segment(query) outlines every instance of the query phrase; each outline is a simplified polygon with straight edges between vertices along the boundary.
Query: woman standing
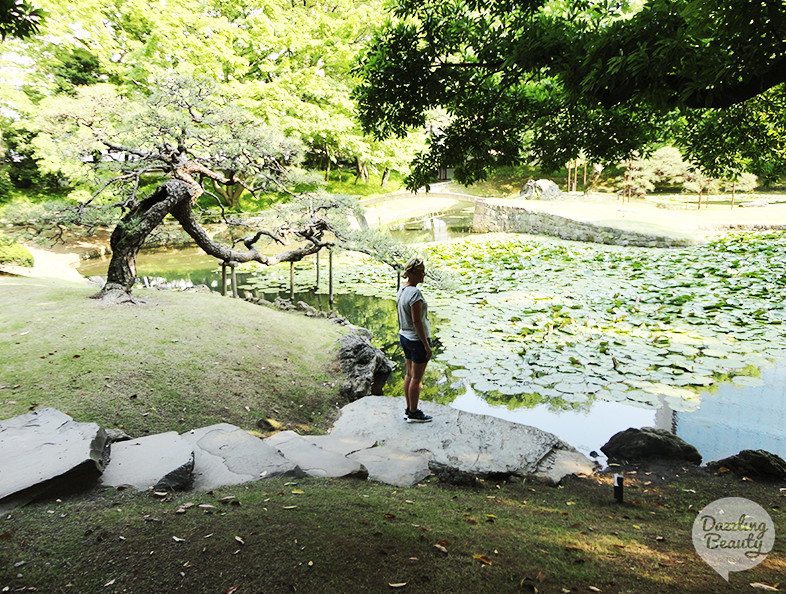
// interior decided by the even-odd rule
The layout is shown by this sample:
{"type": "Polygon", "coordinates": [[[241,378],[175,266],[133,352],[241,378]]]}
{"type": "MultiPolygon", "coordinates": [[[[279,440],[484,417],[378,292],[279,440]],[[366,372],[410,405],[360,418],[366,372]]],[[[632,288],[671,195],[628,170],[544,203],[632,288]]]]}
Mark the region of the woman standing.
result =
{"type": "Polygon", "coordinates": [[[433,419],[418,409],[422,380],[428,361],[432,355],[430,336],[430,327],[427,315],[427,304],[418,286],[425,279],[425,264],[420,258],[412,258],[406,264],[402,275],[407,281],[398,292],[397,304],[400,340],[406,361],[406,372],[404,386],[406,400],[405,419],[412,422],[429,422],[433,419]]]}

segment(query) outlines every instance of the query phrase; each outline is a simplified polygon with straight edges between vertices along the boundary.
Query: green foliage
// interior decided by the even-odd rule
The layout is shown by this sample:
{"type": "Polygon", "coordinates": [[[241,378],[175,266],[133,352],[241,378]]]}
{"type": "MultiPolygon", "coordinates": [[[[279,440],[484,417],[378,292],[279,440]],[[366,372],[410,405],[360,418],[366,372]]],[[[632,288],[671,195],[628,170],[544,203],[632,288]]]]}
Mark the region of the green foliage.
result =
{"type": "MultiPolygon", "coordinates": [[[[688,108],[725,108],[762,95],[769,89],[778,96],[786,79],[786,12],[776,0],[758,3],[736,0],[719,3],[663,0],[636,2],[526,2],[514,5],[502,0],[480,3],[470,0],[448,3],[437,0],[400,0],[394,8],[395,19],[379,28],[358,61],[361,83],[355,92],[364,129],[380,138],[404,134],[412,127],[424,127],[430,109],[443,106],[451,115],[450,122],[434,132],[428,150],[417,156],[408,186],[414,189],[434,178],[437,167],[454,167],[459,182],[483,180],[494,168],[536,160],[546,170],[556,170],[582,153],[592,162],[605,164],[628,159],[636,150],[643,153],[672,137],[681,124],[680,114],[688,108]]],[[[689,159],[718,178],[711,156],[702,154],[702,147],[712,144],[710,133],[682,136],[684,144],[694,150],[689,159]]],[[[738,173],[749,165],[760,175],[780,168],[784,160],[777,150],[759,150],[760,161],[731,159],[738,173]]],[[[782,106],[773,105],[764,125],[772,134],[765,147],[777,147],[786,134],[782,106]]],[[[709,149],[726,157],[739,149],[722,145],[709,149]]],[[[743,155],[753,153],[740,146],[743,155]]]]}
{"type": "Polygon", "coordinates": [[[8,173],[6,169],[2,168],[0,171],[0,205],[10,201],[12,199],[13,185],[10,180],[8,173]]]}
{"type": "Polygon", "coordinates": [[[57,91],[73,94],[75,87],[95,84],[101,80],[100,62],[98,56],[83,48],[77,48],[72,51],[66,52],[61,51],[56,59],[56,63],[52,70],[55,78],[57,91]]]}
{"type": "Polygon", "coordinates": [[[4,40],[8,37],[24,38],[32,36],[38,33],[41,26],[42,21],[45,16],[45,12],[26,0],[0,0],[0,39],[4,40]]]}
{"type": "Polygon", "coordinates": [[[7,264],[28,267],[33,267],[34,261],[32,254],[25,246],[18,243],[11,237],[0,235],[0,265],[7,264]]]}

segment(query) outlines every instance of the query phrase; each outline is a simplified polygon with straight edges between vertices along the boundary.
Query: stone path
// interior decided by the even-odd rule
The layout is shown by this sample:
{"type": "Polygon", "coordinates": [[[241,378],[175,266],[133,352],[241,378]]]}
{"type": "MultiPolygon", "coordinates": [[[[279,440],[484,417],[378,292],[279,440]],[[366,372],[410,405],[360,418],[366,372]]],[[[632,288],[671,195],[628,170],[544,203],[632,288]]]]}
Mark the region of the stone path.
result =
{"type": "Polygon", "coordinates": [[[98,484],[112,488],[129,487],[141,490],[205,490],[278,476],[347,477],[361,478],[401,487],[412,486],[433,474],[443,478],[508,475],[531,476],[556,485],[567,474],[592,474],[595,464],[552,434],[492,417],[459,411],[443,405],[423,402],[422,409],[435,417],[430,424],[409,424],[403,419],[404,400],[370,395],[346,406],[331,432],[323,436],[303,436],[284,430],[262,440],[231,424],[218,424],[181,433],[171,432],[111,443],[105,430],[92,423],[81,423],[50,407],[0,422],[0,512],[44,496],[56,496],[64,490],[89,489],[98,484]]]}

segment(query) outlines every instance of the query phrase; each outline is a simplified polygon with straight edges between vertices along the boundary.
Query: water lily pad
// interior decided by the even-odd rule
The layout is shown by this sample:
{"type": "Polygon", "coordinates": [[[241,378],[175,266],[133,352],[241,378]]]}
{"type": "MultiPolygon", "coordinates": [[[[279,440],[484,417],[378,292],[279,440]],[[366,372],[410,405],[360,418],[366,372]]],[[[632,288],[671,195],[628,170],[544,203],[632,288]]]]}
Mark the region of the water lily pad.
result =
{"type": "Polygon", "coordinates": [[[765,385],[765,383],[762,379],[757,377],[743,376],[737,376],[733,378],[733,382],[738,386],[751,387],[760,387],[765,385]]]}

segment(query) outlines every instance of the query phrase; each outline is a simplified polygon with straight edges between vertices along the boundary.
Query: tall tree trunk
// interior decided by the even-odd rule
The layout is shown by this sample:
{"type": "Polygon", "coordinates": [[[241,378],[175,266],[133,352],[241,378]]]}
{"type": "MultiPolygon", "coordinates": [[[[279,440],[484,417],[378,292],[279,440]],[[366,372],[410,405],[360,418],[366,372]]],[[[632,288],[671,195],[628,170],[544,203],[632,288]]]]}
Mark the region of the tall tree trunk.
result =
{"type": "Polygon", "coordinates": [[[587,181],[587,170],[588,164],[586,160],[586,158],[583,165],[583,185],[586,191],[587,181]]]}
{"type": "Polygon", "coordinates": [[[566,165],[567,174],[566,191],[566,192],[570,192],[571,180],[571,168],[572,162],[569,161],[566,165]]]}
{"type": "Polygon", "coordinates": [[[385,187],[389,179],[389,178],[391,171],[390,167],[386,167],[384,171],[382,176],[380,185],[381,187],[385,187]]]}
{"type": "Polygon", "coordinates": [[[325,181],[328,182],[330,181],[331,163],[330,150],[328,145],[325,145],[326,159],[327,161],[326,166],[325,181]]]}
{"type": "Polygon", "coordinates": [[[731,205],[731,209],[733,209],[735,200],[736,186],[736,182],[733,182],[732,185],[731,205]]]}
{"type": "Polygon", "coordinates": [[[578,160],[574,160],[574,171],[573,184],[572,191],[575,192],[577,191],[577,186],[578,168],[578,160]]]}

